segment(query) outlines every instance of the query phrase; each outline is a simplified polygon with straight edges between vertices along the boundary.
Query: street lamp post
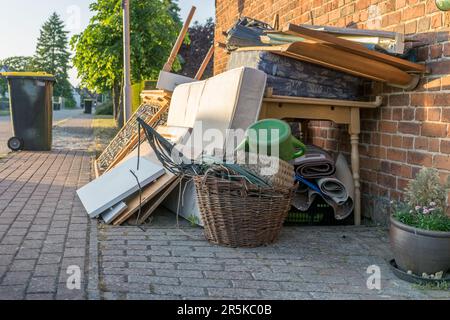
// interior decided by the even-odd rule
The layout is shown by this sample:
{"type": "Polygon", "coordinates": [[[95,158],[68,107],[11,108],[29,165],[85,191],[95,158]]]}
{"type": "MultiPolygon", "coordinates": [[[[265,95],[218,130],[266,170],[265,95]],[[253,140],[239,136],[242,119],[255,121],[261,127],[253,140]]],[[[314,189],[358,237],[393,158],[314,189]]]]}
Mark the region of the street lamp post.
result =
{"type": "Polygon", "coordinates": [[[131,116],[132,111],[131,82],[131,66],[130,59],[131,61],[130,46],[130,0],[122,0],[123,14],[123,41],[124,63],[124,95],[123,106],[124,124],[128,121],[131,116]]]}

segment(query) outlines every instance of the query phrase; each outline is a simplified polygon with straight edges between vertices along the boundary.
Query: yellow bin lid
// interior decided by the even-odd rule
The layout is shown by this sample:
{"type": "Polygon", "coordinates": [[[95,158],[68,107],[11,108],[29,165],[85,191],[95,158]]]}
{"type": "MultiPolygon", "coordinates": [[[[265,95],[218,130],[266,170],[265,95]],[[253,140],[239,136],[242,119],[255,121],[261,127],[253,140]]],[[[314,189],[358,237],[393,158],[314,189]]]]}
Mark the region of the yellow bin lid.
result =
{"type": "Polygon", "coordinates": [[[6,77],[7,79],[12,78],[35,79],[38,80],[44,80],[55,81],[55,79],[54,75],[44,72],[2,72],[0,75],[6,77]]]}

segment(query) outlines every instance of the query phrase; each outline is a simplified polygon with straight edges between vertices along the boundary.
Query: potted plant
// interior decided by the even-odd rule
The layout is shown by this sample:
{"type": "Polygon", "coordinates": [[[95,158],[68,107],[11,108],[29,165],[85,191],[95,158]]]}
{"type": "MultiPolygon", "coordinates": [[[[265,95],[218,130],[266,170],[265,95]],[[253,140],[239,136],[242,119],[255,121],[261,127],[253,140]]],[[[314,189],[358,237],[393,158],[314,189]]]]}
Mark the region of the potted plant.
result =
{"type": "Polygon", "coordinates": [[[404,202],[398,203],[394,206],[394,211],[390,219],[390,238],[392,251],[398,268],[406,272],[425,277],[429,275],[444,274],[450,269],[450,217],[446,215],[447,206],[446,202],[447,191],[446,186],[441,184],[437,170],[424,168],[417,175],[415,179],[410,182],[405,192],[404,202]]]}

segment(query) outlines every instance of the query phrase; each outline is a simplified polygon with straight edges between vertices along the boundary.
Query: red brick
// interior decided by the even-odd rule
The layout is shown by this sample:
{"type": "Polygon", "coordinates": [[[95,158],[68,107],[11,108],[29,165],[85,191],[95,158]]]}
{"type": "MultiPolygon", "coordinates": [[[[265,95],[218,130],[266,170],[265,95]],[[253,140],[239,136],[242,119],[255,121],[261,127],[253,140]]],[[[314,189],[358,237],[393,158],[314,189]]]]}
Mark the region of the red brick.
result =
{"type": "Polygon", "coordinates": [[[435,94],[434,96],[434,100],[433,104],[436,106],[446,106],[450,105],[450,94],[442,93],[444,94],[435,94]]]}
{"type": "Polygon", "coordinates": [[[422,126],[421,134],[424,136],[437,137],[446,137],[447,135],[447,125],[442,123],[423,123],[422,126]]]}
{"type": "Polygon", "coordinates": [[[444,56],[450,56],[450,43],[445,43],[444,46],[443,50],[444,56]]]}
{"type": "Polygon", "coordinates": [[[429,47],[425,46],[426,47],[421,47],[417,49],[417,61],[421,62],[422,61],[427,61],[429,57],[429,47]]]}
{"type": "Polygon", "coordinates": [[[431,16],[431,28],[435,29],[441,27],[442,25],[442,14],[440,13],[438,13],[431,16]]]}
{"type": "Polygon", "coordinates": [[[434,94],[422,93],[411,94],[411,106],[428,106],[433,105],[434,101],[434,94]]]}
{"type": "Polygon", "coordinates": [[[404,120],[410,121],[414,120],[415,108],[405,108],[403,109],[402,120],[404,120]]]}
{"type": "Polygon", "coordinates": [[[436,169],[450,170],[450,155],[435,155],[434,160],[434,167],[438,168],[436,169]]]}
{"type": "Polygon", "coordinates": [[[439,91],[441,88],[441,78],[427,78],[423,84],[424,89],[428,90],[429,91],[439,91]]]}
{"type": "Polygon", "coordinates": [[[403,11],[403,15],[402,19],[405,20],[403,21],[410,20],[421,17],[424,15],[425,11],[425,6],[424,4],[420,4],[413,7],[408,7],[403,11]]]}
{"type": "Polygon", "coordinates": [[[393,108],[392,111],[392,120],[396,120],[398,121],[402,120],[403,116],[403,108],[393,108]]]}
{"type": "Polygon", "coordinates": [[[439,152],[440,144],[440,143],[439,139],[435,138],[429,138],[428,145],[428,151],[433,152],[439,152]]]}
{"type": "Polygon", "coordinates": [[[450,73],[450,61],[439,61],[437,62],[433,62],[428,64],[428,65],[431,69],[433,74],[436,75],[441,74],[446,75],[450,73]]]}
{"type": "Polygon", "coordinates": [[[402,139],[402,148],[406,149],[410,149],[413,148],[414,139],[415,138],[411,137],[404,136],[402,139]]]}
{"type": "Polygon", "coordinates": [[[392,161],[405,162],[407,154],[406,151],[398,149],[390,148],[388,149],[387,150],[387,159],[392,161]]]}
{"type": "Polygon", "coordinates": [[[408,106],[409,104],[409,94],[398,94],[394,95],[390,95],[389,98],[389,105],[392,106],[408,106]]]}
{"type": "Polygon", "coordinates": [[[422,152],[408,151],[407,157],[407,161],[408,163],[417,165],[430,167],[432,164],[432,158],[431,154],[422,152]]]}
{"type": "Polygon", "coordinates": [[[417,28],[417,32],[425,32],[429,30],[430,29],[431,19],[428,17],[424,17],[420,19],[419,18],[417,28]]]}
{"type": "Polygon", "coordinates": [[[428,118],[427,116],[428,121],[439,121],[441,116],[441,108],[429,108],[428,111],[428,118]]]}
{"type": "Polygon", "coordinates": [[[420,124],[412,122],[400,122],[398,125],[398,131],[401,133],[408,134],[412,134],[416,135],[420,133],[420,124]]]}
{"type": "Polygon", "coordinates": [[[443,46],[441,44],[437,44],[430,47],[430,58],[432,59],[436,59],[442,56],[443,50],[443,46]]]}
{"type": "Polygon", "coordinates": [[[382,186],[384,186],[390,188],[396,188],[396,177],[394,176],[382,173],[378,173],[378,179],[377,183],[382,186]]]}
{"type": "Polygon", "coordinates": [[[427,151],[428,149],[428,138],[424,137],[416,137],[414,143],[414,149],[418,150],[422,150],[427,151]]]}
{"type": "Polygon", "coordinates": [[[442,77],[441,80],[441,89],[444,90],[449,90],[450,88],[450,77],[448,76],[446,77],[442,77]]]}
{"type": "Polygon", "coordinates": [[[379,126],[381,132],[388,133],[396,133],[397,131],[397,122],[391,121],[380,121],[379,126]]]}
{"type": "Polygon", "coordinates": [[[425,121],[427,118],[427,110],[428,112],[427,108],[416,108],[415,113],[415,120],[418,121],[425,121]]]}
{"type": "Polygon", "coordinates": [[[392,109],[390,108],[382,108],[381,111],[381,119],[386,120],[392,120],[392,109]]]}
{"type": "Polygon", "coordinates": [[[450,154],[450,140],[441,140],[440,145],[440,151],[441,153],[445,153],[450,154]]]}
{"type": "Polygon", "coordinates": [[[414,21],[409,22],[405,24],[405,33],[408,34],[415,34],[417,31],[417,23],[414,19],[414,21]]]}
{"type": "Polygon", "coordinates": [[[392,140],[391,135],[387,134],[381,134],[381,144],[384,146],[390,147],[391,146],[391,142],[392,140]]]}
{"type": "Polygon", "coordinates": [[[399,177],[397,179],[397,188],[398,190],[402,190],[402,191],[406,189],[409,183],[409,180],[408,179],[404,179],[399,177]]]}
{"type": "Polygon", "coordinates": [[[392,146],[396,148],[402,148],[403,141],[403,137],[399,135],[393,135],[392,138],[392,146]]]}
{"type": "Polygon", "coordinates": [[[442,117],[441,121],[446,122],[450,122],[450,107],[447,107],[442,109],[442,117]]]}

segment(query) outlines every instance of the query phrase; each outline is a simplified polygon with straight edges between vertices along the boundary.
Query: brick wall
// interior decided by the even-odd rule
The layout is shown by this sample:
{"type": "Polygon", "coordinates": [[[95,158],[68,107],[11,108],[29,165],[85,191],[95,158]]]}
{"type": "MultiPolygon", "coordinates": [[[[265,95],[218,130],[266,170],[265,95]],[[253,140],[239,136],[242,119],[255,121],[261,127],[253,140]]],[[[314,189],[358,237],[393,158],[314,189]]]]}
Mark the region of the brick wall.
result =
{"type": "MultiPolygon", "coordinates": [[[[271,24],[274,13],[280,14],[280,25],[290,22],[344,27],[352,25],[362,29],[380,29],[410,34],[414,34],[418,59],[421,63],[425,63],[432,69],[432,73],[421,78],[418,88],[408,92],[376,83],[368,85],[368,94],[383,96],[383,105],[377,110],[362,110],[361,157],[361,171],[364,215],[380,222],[386,221],[387,213],[390,199],[399,199],[407,183],[423,166],[438,168],[443,182],[450,173],[450,39],[449,32],[450,16],[441,12],[435,7],[434,0],[262,0],[216,0],[216,42],[225,42],[222,32],[227,30],[240,15],[253,17],[271,24]]],[[[347,152],[349,148],[348,137],[345,128],[323,121],[315,121],[310,127],[313,142],[330,150],[347,152]]],[[[215,61],[215,74],[222,72],[226,67],[228,56],[222,48],[216,48],[215,61]]]]}

